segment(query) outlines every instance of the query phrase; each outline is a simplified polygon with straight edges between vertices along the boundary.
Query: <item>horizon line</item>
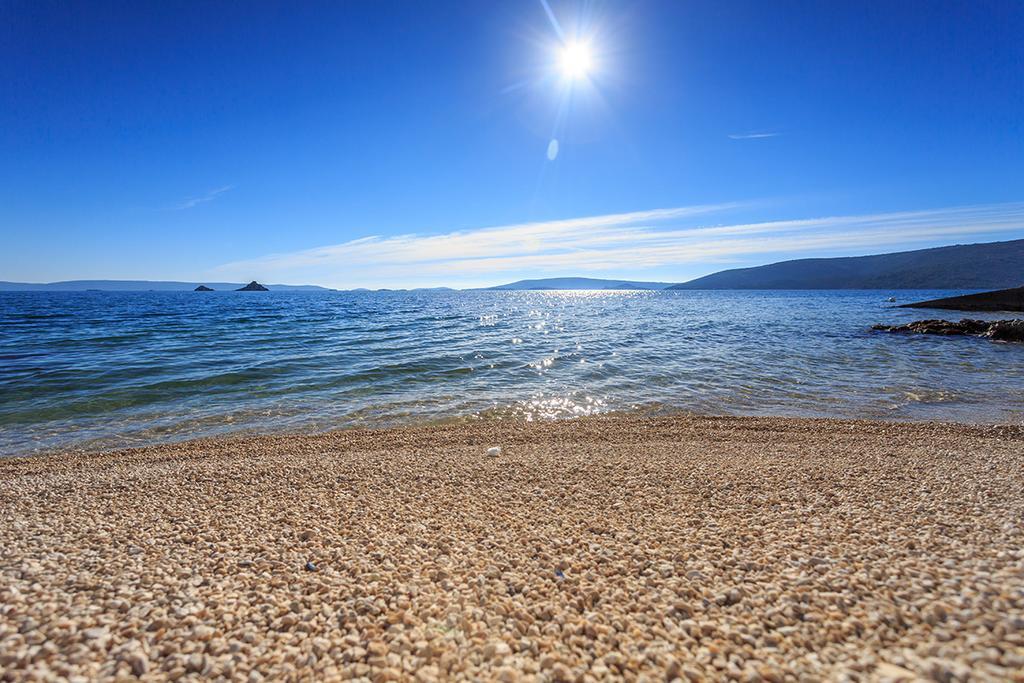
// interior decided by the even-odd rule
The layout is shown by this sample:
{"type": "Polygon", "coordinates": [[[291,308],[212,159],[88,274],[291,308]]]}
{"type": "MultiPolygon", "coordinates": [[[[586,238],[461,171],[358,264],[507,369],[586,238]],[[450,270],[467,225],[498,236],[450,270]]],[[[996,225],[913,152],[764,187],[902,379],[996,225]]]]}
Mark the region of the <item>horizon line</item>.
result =
{"type": "MultiPolygon", "coordinates": [[[[854,259],[956,247],[1024,241],[1024,237],[976,242],[956,242],[912,249],[833,256],[811,256],[760,263],[756,265],[721,269],[683,280],[665,279],[648,279],[644,276],[598,277],[591,275],[565,274],[559,275],[531,275],[495,284],[464,286],[438,284],[417,286],[335,286],[310,282],[266,282],[257,277],[234,282],[213,280],[171,278],[165,279],[127,278],[99,278],[93,277],[71,278],[48,281],[26,281],[0,280],[0,285],[50,286],[68,283],[120,283],[131,282],[159,284],[243,286],[249,282],[256,281],[269,287],[316,288],[333,291],[378,290],[405,290],[448,289],[456,291],[467,291],[495,288],[526,281],[540,281],[564,279],[579,279],[612,282],[674,285],[685,284],[718,273],[764,267],[791,262],[815,260],[854,259]]],[[[126,291],[146,291],[142,290],[121,290],[126,291]]]]}

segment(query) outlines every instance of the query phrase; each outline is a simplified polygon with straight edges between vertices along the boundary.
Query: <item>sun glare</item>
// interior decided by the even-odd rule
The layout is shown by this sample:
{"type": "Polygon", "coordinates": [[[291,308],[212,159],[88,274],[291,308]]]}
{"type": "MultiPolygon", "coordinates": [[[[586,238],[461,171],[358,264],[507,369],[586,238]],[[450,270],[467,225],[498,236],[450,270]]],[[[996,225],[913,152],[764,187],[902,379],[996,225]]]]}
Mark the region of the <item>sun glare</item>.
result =
{"type": "Polygon", "coordinates": [[[563,75],[570,80],[577,80],[587,76],[592,67],[592,59],[590,49],[585,43],[573,42],[565,45],[562,49],[560,57],[560,65],[563,75]]]}

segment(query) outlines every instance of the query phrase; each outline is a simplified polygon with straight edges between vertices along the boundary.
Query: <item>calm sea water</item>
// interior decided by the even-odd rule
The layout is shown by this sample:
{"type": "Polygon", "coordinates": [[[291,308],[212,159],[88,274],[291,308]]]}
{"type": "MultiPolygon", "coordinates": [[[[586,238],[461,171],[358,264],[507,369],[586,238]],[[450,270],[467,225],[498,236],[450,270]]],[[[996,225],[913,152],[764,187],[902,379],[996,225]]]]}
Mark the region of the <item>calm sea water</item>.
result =
{"type": "Polygon", "coordinates": [[[903,301],[949,294],[945,292],[818,291],[814,292],[710,292],[198,293],[0,293],[0,455],[21,454],[68,447],[108,448],[222,433],[288,431],[428,422],[452,419],[548,420],[609,412],[802,415],[1024,423],[1024,346],[967,338],[888,335],[869,331],[870,324],[941,316],[942,312],[902,310],[884,301],[892,293],[903,301]]]}

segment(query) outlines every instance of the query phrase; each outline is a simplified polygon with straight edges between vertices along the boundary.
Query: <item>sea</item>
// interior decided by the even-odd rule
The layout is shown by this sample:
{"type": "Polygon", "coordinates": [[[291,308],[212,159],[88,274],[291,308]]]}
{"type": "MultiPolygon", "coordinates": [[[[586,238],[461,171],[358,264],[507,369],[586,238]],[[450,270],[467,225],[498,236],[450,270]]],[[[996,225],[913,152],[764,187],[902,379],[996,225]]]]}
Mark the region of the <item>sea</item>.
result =
{"type": "Polygon", "coordinates": [[[113,449],[215,435],[298,432],[472,420],[553,421],[602,414],[659,415],[677,414],[806,416],[1024,424],[1024,346],[976,338],[889,334],[870,330],[873,323],[895,324],[928,317],[1010,317],[1006,315],[898,308],[889,298],[904,302],[965,293],[961,291],[843,291],[713,291],[75,292],[0,292],[0,456],[25,455],[55,451],[113,449]]]}

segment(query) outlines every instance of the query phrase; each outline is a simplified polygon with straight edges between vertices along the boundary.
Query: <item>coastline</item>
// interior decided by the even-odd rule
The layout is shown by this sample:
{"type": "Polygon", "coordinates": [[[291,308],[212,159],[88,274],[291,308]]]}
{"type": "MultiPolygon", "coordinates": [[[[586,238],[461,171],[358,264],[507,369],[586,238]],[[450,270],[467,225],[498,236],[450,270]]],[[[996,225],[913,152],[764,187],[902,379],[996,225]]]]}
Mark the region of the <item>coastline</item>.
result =
{"type": "MultiPolygon", "coordinates": [[[[733,420],[744,421],[775,420],[874,425],[922,425],[972,429],[1024,429],[1024,422],[1006,422],[1003,414],[985,413],[930,419],[894,414],[855,417],[829,414],[826,410],[816,411],[712,413],[662,404],[633,406],[571,417],[546,417],[526,419],[520,415],[505,417],[484,413],[423,418],[384,420],[342,424],[328,428],[321,422],[285,426],[273,425],[273,419],[257,427],[227,427],[222,431],[170,434],[163,432],[108,435],[73,441],[63,445],[51,445],[13,451],[0,451],[0,461],[48,458],[89,457],[142,452],[162,448],[209,445],[216,449],[229,443],[268,439],[302,440],[322,438],[348,433],[354,435],[379,432],[403,433],[408,431],[441,430],[478,426],[482,429],[495,428],[495,434],[515,433],[519,428],[539,424],[584,421],[666,421],[733,420]]],[[[63,431],[74,432],[74,426],[66,426],[63,431]]]]}
{"type": "Polygon", "coordinates": [[[5,548],[0,589],[0,668],[15,678],[37,675],[164,678],[365,677],[375,680],[474,678],[577,680],[646,676],[743,680],[928,678],[1020,681],[1024,648],[1024,427],[796,418],[678,416],[657,418],[603,416],[551,422],[490,421],[306,434],[211,438],[108,452],[0,458],[0,546],[5,548]],[[490,446],[502,446],[498,458],[485,455],[490,446]]]}

